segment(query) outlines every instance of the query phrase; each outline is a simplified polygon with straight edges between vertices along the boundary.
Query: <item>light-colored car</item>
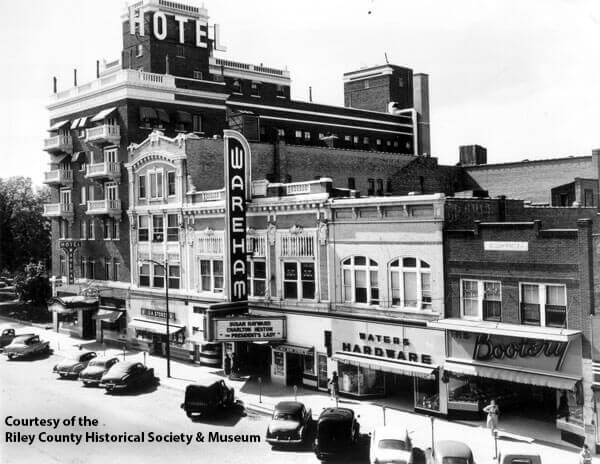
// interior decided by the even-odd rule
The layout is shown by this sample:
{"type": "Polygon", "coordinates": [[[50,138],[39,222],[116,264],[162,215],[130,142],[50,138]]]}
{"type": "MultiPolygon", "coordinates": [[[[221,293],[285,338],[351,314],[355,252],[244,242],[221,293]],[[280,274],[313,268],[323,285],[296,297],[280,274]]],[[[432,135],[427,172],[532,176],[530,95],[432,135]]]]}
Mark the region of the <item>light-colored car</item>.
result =
{"type": "Polygon", "coordinates": [[[5,353],[9,359],[20,357],[32,356],[42,354],[49,354],[51,350],[50,349],[49,342],[41,340],[38,335],[29,334],[27,335],[22,335],[15,337],[11,343],[4,348],[5,353]]]}
{"type": "Polygon", "coordinates": [[[119,361],[117,357],[96,357],[89,362],[87,366],[79,373],[79,377],[85,386],[92,385],[99,385],[101,379],[104,374],[107,373],[110,368],[119,361]]]}
{"type": "Polygon", "coordinates": [[[408,431],[404,428],[386,426],[375,429],[371,434],[369,458],[371,464],[413,464],[412,449],[412,443],[408,431]]]}
{"type": "Polygon", "coordinates": [[[77,378],[80,372],[85,369],[90,361],[97,357],[96,352],[84,350],[79,350],[67,354],[66,358],[54,366],[53,371],[57,373],[61,377],[68,377],[77,378]]]}
{"type": "Polygon", "coordinates": [[[451,440],[443,440],[435,443],[432,459],[434,464],[474,464],[473,455],[472,451],[469,446],[462,442],[451,440]]]}
{"type": "Polygon", "coordinates": [[[498,464],[542,464],[541,458],[539,454],[521,453],[511,453],[513,452],[502,455],[501,452],[498,457],[498,464]]]}

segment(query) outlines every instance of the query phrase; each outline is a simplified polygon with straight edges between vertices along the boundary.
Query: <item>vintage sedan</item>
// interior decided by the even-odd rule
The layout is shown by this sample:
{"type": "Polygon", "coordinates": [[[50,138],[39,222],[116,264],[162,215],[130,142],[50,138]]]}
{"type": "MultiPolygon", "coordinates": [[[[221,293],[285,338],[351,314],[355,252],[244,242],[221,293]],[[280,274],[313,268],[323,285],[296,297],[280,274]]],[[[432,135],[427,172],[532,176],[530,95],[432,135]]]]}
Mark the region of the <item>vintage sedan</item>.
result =
{"type": "MultiPolygon", "coordinates": [[[[7,328],[3,329],[0,335],[0,349],[6,346],[12,342],[18,335],[15,333],[15,329],[13,328],[7,328]]],[[[21,335],[35,335],[33,334],[18,334],[21,335]]]]}
{"type": "Polygon", "coordinates": [[[62,378],[66,377],[73,378],[77,378],[79,374],[88,364],[92,360],[98,356],[94,351],[78,350],[67,354],[64,360],[60,362],[53,367],[53,372],[57,373],[62,378]]]}
{"type": "Polygon", "coordinates": [[[99,386],[105,388],[108,393],[120,390],[127,390],[137,388],[141,388],[157,384],[158,379],[154,376],[154,370],[139,362],[126,361],[114,364],[101,378],[99,386]]]}
{"type": "Polygon", "coordinates": [[[412,445],[408,431],[404,428],[385,426],[376,429],[371,433],[370,452],[370,464],[384,463],[395,464],[413,464],[412,445]]]}
{"type": "Polygon", "coordinates": [[[20,335],[15,337],[12,342],[5,347],[4,351],[8,358],[9,359],[13,359],[19,357],[33,356],[43,354],[49,354],[51,351],[49,343],[50,342],[41,340],[38,335],[29,334],[25,335],[20,335]]]}
{"type": "Polygon", "coordinates": [[[532,454],[527,452],[525,453],[511,453],[503,455],[502,453],[499,453],[498,460],[498,464],[542,464],[541,458],[539,454],[532,454]]]}
{"type": "Polygon", "coordinates": [[[275,407],[270,424],[269,424],[266,435],[266,441],[273,446],[288,444],[298,444],[305,441],[312,419],[312,411],[306,408],[302,403],[294,401],[284,401],[278,403],[275,407]]]}
{"type": "Polygon", "coordinates": [[[351,452],[358,441],[360,434],[360,425],[357,420],[358,417],[351,408],[325,408],[319,417],[317,424],[316,436],[313,448],[317,458],[320,460],[326,460],[338,457],[351,452]]]}
{"type": "Polygon", "coordinates": [[[235,393],[234,388],[228,387],[222,379],[217,381],[205,384],[192,384],[187,386],[185,391],[184,402],[180,405],[190,419],[194,415],[207,415],[215,413],[218,410],[230,407],[235,404],[235,393]]]}
{"type": "Polygon", "coordinates": [[[84,386],[93,385],[97,386],[100,382],[103,375],[115,364],[120,361],[115,357],[96,357],[89,362],[87,366],[79,374],[79,378],[83,383],[84,386]]]}
{"type": "Polygon", "coordinates": [[[472,451],[469,446],[462,442],[451,440],[436,441],[433,451],[433,463],[438,464],[474,464],[473,455],[472,451]]]}

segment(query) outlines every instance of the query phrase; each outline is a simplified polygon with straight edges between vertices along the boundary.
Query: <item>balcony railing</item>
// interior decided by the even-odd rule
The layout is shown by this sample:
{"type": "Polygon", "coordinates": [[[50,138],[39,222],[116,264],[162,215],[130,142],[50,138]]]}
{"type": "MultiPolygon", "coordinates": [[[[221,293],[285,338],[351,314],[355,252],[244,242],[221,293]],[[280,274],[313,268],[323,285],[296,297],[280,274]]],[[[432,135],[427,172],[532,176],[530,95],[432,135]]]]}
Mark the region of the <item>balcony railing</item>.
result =
{"type": "Polygon", "coordinates": [[[44,150],[50,152],[63,152],[72,153],[72,140],[71,136],[65,135],[57,135],[44,139],[44,150]]]}
{"type": "Polygon", "coordinates": [[[234,69],[234,70],[258,73],[289,79],[290,76],[289,71],[263,66],[239,62],[215,57],[210,57],[210,65],[214,67],[234,69]]]}
{"type": "Polygon", "coordinates": [[[47,184],[64,185],[68,185],[72,184],[73,180],[73,171],[65,169],[56,169],[44,173],[44,179],[43,183],[47,184]]]}
{"type": "Polygon", "coordinates": [[[86,214],[91,215],[101,215],[105,214],[108,215],[117,216],[121,214],[121,200],[102,199],[102,200],[87,201],[87,209],[86,214]]]}
{"type": "Polygon", "coordinates": [[[106,162],[91,164],[86,166],[86,171],[85,178],[107,178],[118,179],[120,176],[120,163],[114,162],[104,161],[106,162]]]}
{"type": "Polygon", "coordinates": [[[104,142],[108,143],[119,144],[120,140],[120,127],[117,125],[104,124],[99,126],[91,128],[86,130],[86,142],[104,142]]]}
{"type": "Polygon", "coordinates": [[[309,182],[303,182],[299,183],[290,183],[286,185],[286,194],[289,195],[305,194],[310,193],[311,187],[311,183],[309,182]]]}
{"type": "Polygon", "coordinates": [[[44,204],[44,211],[43,215],[47,217],[64,217],[73,216],[73,207],[72,203],[52,203],[50,204],[44,204]]]}
{"type": "Polygon", "coordinates": [[[197,201],[204,202],[217,201],[224,200],[225,196],[225,192],[223,189],[218,190],[201,191],[196,193],[197,197],[197,201]]]}

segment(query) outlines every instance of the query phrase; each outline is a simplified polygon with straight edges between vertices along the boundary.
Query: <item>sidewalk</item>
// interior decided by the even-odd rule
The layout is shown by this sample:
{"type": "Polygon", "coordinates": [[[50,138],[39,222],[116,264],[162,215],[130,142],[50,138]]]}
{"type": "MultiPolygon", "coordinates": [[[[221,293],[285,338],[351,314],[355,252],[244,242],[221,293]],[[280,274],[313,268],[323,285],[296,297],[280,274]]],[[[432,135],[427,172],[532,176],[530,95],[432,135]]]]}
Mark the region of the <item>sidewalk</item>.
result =
{"type": "MultiPolygon", "coordinates": [[[[156,376],[160,378],[160,386],[182,392],[189,383],[206,382],[225,379],[228,384],[235,388],[236,398],[242,401],[247,409],[264,414],[271,414],[275,405],[280,401],[297,399],[311,409],[315,420],[324,408],[336,405],[326,392],[298,388],[295,395],[292,387],[282,386],[266,380],[259,384],[255,378],[246,378],[238,380],[230,380],[224,374],[222,369],[204,367],[180,361],[171,361],[171,378],[166,378],[166,358],[132,350],[125,351],[115,348],[109,348],[95,341],[84,341],[48,330],[39,329],[43,338],[51,342],[51,346],[59,356],[64,352],[82,347],[109,355],[114,355],[122,359],[144,362],[155,370],[156,376]]],[[[368,433],[375,427],[384,425],[383,407],[385,407],[386,425],[408,428],[415,446],[425,449],[431,446],[432,428],[435,440],[450,439],[467,441],[473,450],[477,463],[493,463],[494,441],[489,430],[476,423],[469,423],[438,418],[433,420],[428,416],[417,414],[409,410],[403,410],[401,404],[390,399],[382,399],[371,401],[361,401],[339,397],[338,406],[351,408],[358,414],[362,433],[368,433]]],[[[498,441],[498,449],[504,453],[511,449],[524,450],[529,448],[540,454],[544,463],[578,463],[577,448],[564,443],[550,442],[555,436],[548,436],[545,430],[537,428],[534,423],[524,420],[517,424],[500,424],[500,432],[512,432],[513,440],[504,438],[498,441]],[[522,436],[514,435],[516,431],[522,436]]],[[[600,459],[594,458],[594,462],[600,463],[600,459]]],[[[12,321],[13,326],[21,323],[12,321]]]]}

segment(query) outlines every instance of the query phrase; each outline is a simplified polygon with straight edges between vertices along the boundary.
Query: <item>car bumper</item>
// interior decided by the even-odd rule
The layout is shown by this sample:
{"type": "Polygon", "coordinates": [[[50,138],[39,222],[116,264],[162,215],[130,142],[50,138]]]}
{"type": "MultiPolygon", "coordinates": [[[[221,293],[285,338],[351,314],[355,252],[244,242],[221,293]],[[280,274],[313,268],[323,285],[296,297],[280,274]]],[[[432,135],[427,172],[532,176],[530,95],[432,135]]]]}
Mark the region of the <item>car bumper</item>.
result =
{"type": "Polygon", "coordinates": [[[271,444],[299,444],[303,442],[303,441],[302,437],[296,438],[286,438],[272,437],[268,437],[267,436],[266,441],[271,444]]]}
{"type": "Polygon", "coordinates": [[[80,379],[84,384],[89,385],[87,384],[92,385],[90,384],[99,385],[100,383],[100,379],[86,378],[84,378],[80,377],[80,379]]]}
{"type": "Polygon", "coordinates": [[[59,369],[54,371],[61,376],[73,377],[77,377],[78,376],[78,372],[76,372],[65,370],[61,370],[59,369]]]}
{"type": "Polygon", "coordinates": [[[100,383],[99,386],[106,389],[108,391],[122,390],[127,388],[127,385],[125,384],[104,383],[103,383],[100,383]]]}

